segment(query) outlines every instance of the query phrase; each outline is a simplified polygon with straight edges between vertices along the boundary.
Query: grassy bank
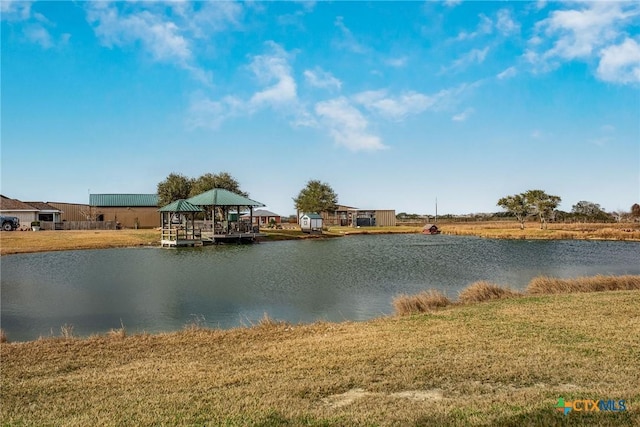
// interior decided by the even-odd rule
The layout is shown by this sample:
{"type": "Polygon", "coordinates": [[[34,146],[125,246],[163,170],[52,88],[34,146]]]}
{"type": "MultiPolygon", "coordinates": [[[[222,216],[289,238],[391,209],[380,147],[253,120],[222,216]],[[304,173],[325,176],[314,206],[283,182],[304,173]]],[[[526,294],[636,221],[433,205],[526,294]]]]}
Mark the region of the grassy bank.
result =
{"type": "Polygon", "coordinates": [[[51,338],[25,343],[0,343],[2,366],[1,413],[3,424],[12,425],[462,425],[639,425],[640,421],[640,397],[638,365],[640,358],[640,291],[607,292],[528,296],[495,300],[487,303],[448,306],[426,314],[390,317],[359,323],[292,325],[267,319],[254,327],[227,331],[191,328],[177,333],[127,336],[125,329],[87,339],[51,338]],[[553,408],[560,399],[626,399],[627,412],[576,412],[564,415],[553,408]]]}
{"type": "MultiPolygon", "coordinates": [[[[56,231],[24,232],[0,232],[0,255],[46,251],[144,246],[159,246],[160,231],[148,230],[56,231]]],[[[518,223],[511,221],[460,223],[439,223],[443,234],[460,235],[470,235],[489,238],[522,239],[588,239],[631,240],[640,241],[640,224],[550,224],[548,229],[542,231],[536,223],[529,223],[524,230],[520,230],[518,223]]],[[[329,227],[322,236],[303,233],[298,229],[286,230],[261,230],[266,236],[261,240],[268,241],[336,237],[358,234],[375,234],[420,233],[423,227],[409,226],[396,226],[394,227],[329,227]]]]}
{"type": "Polygon", "coordinates": [[[0,232],[0,255],[35,252],[86,249],[145,246],[159,246],[160,231],[145,229],[147,230],[100,230],[66,231],[24,231],[0,232]]]}
{"type": "Polygon", "coordinates": [[[574,223],[570,224],[560,223],[549,223],[545,229],[541,229],[539,223],[533,222],[527,222],[524,230],[519,229],[519,223],[512,221],[483,221],[466,223],[462,222],[440,224],[443,233],[453,235],[470,235],[488,238],[511,239],[578,239],[601,240],[627,240],[640,241],[640,223],[574,223]]]}

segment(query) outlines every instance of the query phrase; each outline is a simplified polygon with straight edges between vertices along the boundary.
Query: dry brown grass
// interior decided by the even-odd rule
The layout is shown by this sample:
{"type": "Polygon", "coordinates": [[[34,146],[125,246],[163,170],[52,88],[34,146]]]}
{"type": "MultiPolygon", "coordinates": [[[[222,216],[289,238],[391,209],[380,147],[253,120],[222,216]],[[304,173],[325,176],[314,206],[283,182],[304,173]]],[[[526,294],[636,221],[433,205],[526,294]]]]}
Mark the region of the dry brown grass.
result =
{"type": "Polygon", "coordinates": [[[0,344],[1,375],[0,416],[4,425],[219,425],[242,426],[273,425],[352,426],[451,425],[455,426],[576,425],[634,426],[640,422],[640,390],[637,386],[640,330],[640,291],[623,291],[512,298],[481,304],[449,306],[427,315],[382,318],[366,322],[324,323],[225,330],[195,329],[160,335],[97,336],[85,339],[44,339],[32,342],[0,344]],[[559,414],[554,408],[558,398],[626,399],[628,412],[559,414]]]}
{"type": "Polygon", "coordinates": [[[520,229],[518,221],[479,221],[477,222],[444,222],[439,224],[443,234],[458,235],[468,235],[488,238],[509,239],[578,239],[601,240],[629,240],[636,241],[640,240],[640,224],[636,223],[549,223],[546,229],[540,229],[539,222],[527,222],[524,230],[520,229]]]}
{"type": "Polygon", "coordinates": [[[358,228],[343,226],[336,226],[328,227],[327,234],[343,235],[364,234],[412,234],[421,233],[423,225],[417,226],[405,226],[401,225],[397,226],[371,227],[362,227],[358,228]]]}
{"type": "Polygon", "coordinates": [[[480,281],[472,284],[459,293],[458,300],[461,303],[477,303],[499,299],[510,298],[521,296],[519,292],[513,290],[507,287],[503,287],[486,281],[480,281]]]}
{"type": "Polygon", "coordinates": [[[451,304],[451,301],[442,292],[435,290],[428,290],[415,295],[408,295],[404,294],[394,298],[393,303],[395,312],[400,315],[408,315],[416,313],[421,313],[431,311],[437,308],[445,307],[451,304]]]}
{"type": "Polygon", "coordinates": [[[71,339],[75,337],[74,330],[75,329],[73,324],[66,324],[66,323],[60,327],[60,334],[62,338],[67,339],[71,339]]]}
{"type": "Polygon", "coordinates": [[[415,295],[400,295],[393,300],[394,313],[401,316],[428,312],[454,304],[470,304],[502,299],[521,297],[527,295],[539,295],[582,292],[594,292],[628,290],[640,290],[640,275],[606,276],[599,275],[590,277],[581,277],[569,279],[564,279],[542,276],[532,279],[523,293],[486,281],[481,281],[473,283],[459,293],[457,302],[452,302],[438,290],[427,290],[415,295]]]}
{"type": "Polygon", "coordinates": [[[563,279],[545,276],[537,277],[531,280],[526,289],[527,293],[532,295],[583,292],[595,292],[625,290],[640,290],[640,276],[636,275],[612,276],[598,275],[590,277],[583,277],[568,279],[563,279]]]}

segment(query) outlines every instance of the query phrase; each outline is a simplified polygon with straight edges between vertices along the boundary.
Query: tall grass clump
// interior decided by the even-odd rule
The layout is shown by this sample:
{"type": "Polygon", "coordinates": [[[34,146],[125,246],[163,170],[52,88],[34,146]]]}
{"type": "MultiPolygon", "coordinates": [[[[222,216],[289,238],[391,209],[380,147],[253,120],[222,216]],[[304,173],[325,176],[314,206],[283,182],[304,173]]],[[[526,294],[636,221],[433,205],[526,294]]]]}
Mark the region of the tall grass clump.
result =
{"type": "Polygon", "coordinates": [[[184,325],[184,329],[187,330],[194,331],[204,329],[206,325],[206,320],[204,315],[202,314],[191,314],[191,318],[189,322],[188,322],[184,325]]]}
{"type": "Polygon", "coordinates": [[[503,287],[486,281],[480,281],[472,284],[460,292],[458,298],[459,302],[464,303],[474,303],[507,298],[512,298],[522,295],[518,292],[507,287],[503,287]]]}
{"type": "Polygon", "coordinates": [[[405,315],[428,312],[437,308],[449,306],[452,302],[442,292],[435,290],[428,290],[415,295],[408,295],[404,294],[394,298],[393,303],[395,313],[399,315],[405,315]]]}
{"type": "Polygon", "coordinates": [[[0,329],[0,343],[4,343],[8,342],[8,340],[4,330],[2,329],[0,329]]]}
{"type": "Polygon", "coordinates": [[[283,327],[289,327],[290,325],[288,322],[274,319],[265,312],[260,320],[255,324],[252,323],[252,327],[269,330],[270,329],[277,329],[283,327]]]}
{"type": "Polygon", "coordinates": [[[122,327],[118,328],[114,328],[110,330],[108,334],[110,337],[123,339],[127,337],[126,329],[123,323],[122,318],[120,322],[122,327]]]}
{"type": "Polygon", "coordinates": [[[640,275],[607,276],[602,275],[587,277],[581,277],[570,279],[563,279],[545,276],[540,276],[531,280],[526,289],[526,293],[534,295],[585,292],[594,292],[624,290],[640,290],[640,275]]]}
{"type": "Polygon", "coordinates": [[[60,330],[61,334],[61,337],[65,339],[71,339],[75,337],[74,332],[74,325],[72,324],[66,324],[65,322],[65,324],[61,326],[60,330]]]}

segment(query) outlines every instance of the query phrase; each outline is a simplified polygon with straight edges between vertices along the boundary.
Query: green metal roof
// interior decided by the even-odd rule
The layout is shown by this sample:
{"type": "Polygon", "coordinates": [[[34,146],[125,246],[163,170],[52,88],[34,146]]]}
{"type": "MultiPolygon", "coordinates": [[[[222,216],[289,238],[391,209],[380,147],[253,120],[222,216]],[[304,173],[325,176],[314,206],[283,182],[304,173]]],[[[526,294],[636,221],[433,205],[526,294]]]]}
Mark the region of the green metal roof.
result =
{"type": "Polygon", "coordinates": [[[306,216],[311,219],[322,219],[322,216],[316,213],[303,213],[301,216],[301,217],[306,216]]]}
{"type": "Polygon", "coordinates": [[[160,212],[201,212],[202,209],[198,207],[193,205],[184,199],[180,199],[173,202],[159,209],[160,212]]]}
{"type": "Polygon", "coordinates": [[[90,194],[90,200],[89,202],[90,206],[111,207],[154,207],[158,205],[158,194],[90,194]]]}
{"type": "Polygon", "coordinates": [[[198,206],[240,206],[263,207],[266,205],[224,189],[213,189],[206,192],[190,198],[186,200],[192,204],[198,206]]]}

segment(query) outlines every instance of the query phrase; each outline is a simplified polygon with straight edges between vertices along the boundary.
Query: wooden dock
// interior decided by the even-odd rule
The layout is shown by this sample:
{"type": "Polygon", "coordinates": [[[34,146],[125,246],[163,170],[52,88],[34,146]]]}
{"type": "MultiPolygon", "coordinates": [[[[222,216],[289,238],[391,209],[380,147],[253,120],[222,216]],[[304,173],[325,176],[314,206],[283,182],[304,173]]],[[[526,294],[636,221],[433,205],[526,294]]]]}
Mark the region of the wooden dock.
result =
{"type": "Polygon", "coordinates": [[[182,230],[172,229],[166,229],[162,231],[161,247],[197,247],[216,244],[242,244],[255,242],[260,238],[266,235],[258,232],[244,233],[214,234],[210,232],[181,233],[182,230]]]}

